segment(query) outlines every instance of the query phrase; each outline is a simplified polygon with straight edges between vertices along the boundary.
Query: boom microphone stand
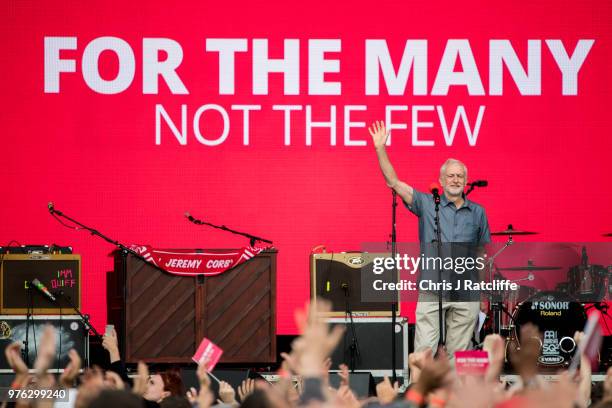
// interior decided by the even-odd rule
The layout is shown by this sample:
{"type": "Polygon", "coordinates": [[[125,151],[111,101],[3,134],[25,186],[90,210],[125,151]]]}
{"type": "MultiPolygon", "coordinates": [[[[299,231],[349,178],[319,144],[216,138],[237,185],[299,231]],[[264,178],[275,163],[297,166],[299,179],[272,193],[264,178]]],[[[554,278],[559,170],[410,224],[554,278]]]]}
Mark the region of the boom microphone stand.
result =
{"type": "Polygon", "coordinates": [[[257,241],[272,244],[273,242],[269,240],[252,235],[248,233],[240,232],[229,228],[224,225],[217,225],[204,221],[195,218],[191,216],[189,212],[185,212],[185,216],[188,220],[194,224],[199,225],[205,225],[213,228],[218,229],[229,232],[233,234],[243,236],[250,239],[250,246],[254,246],[257,241]]]}
{"type": "MultiPolygon", "coordinates": [[[[96,229],[89,227],[70,217],[55,208],[53,203],[49,202],[48,207],[49,213],[61,223],[68,227],[76,229],[83,229],[113,245],[120,250],[123,261],[123,268],[127,268],[127,255],[129,254],[147,264],[163,272],[169,273],[166,270],[150,262],[141,255],[135,251],[118,241],[110,238],[101,233],[96,229]],[[78,226],[78,228],[66,225],[58,218],[58,216],[63,218],[78,226]]],[[[84,315],[78,310],[67,296],[63,296],[79,314],[83,320],[85,325],[90,328],[93,333],[100,338],[100,335],[89,322],[89,318],[84,315]]]]}
{"type": "Polygon", "coordinates": [[[477,180],[477,181],[470,183],[466,184],[470,187],[469,188],[464,194],[464,198],[468,196],[474,189],[476,187],[487,187],[488,185],[488,181],[486,180],[477,180]]]}
{"type": "MultiPolygon", "coordinates": [[[[84,325],[85,330],[89,333],[89,331],[93,332],[94,336],[99,338],[103,337],[100,334],[90,322],[89,319],[89,315],[83,314],[80,310],[72,300],[70,296],[66,295],[63,290],[61,290],[55,293],[58,297],[58,304],[59,302],[59,298],[63,298],[68,304],[80,317],[84,325]]],[[[86,361],[84,366],[89,366],[88,362],[86,361]]]]}
{"type": "MultiPolygon", "coordinates": [[[[136,258],[152,266],[159,270],[167,273],[166,270],[150,262],[141,255],[135,251],[118,241],[106,236],[97,230],[93,228],[87,226],[66,215],[62,212],[56,209],[51,201],[48,205],[49,213],[56,218],[59,216],[77,225],[79,228],[74,229],[83,229],[89,231],[92,235],[97,236],[101,238],[107,242],[113,245],[119,249],[126,258],[129,253],[136,258]]],[[[58,221],[62,221],[58,219],[58,221]]]]}

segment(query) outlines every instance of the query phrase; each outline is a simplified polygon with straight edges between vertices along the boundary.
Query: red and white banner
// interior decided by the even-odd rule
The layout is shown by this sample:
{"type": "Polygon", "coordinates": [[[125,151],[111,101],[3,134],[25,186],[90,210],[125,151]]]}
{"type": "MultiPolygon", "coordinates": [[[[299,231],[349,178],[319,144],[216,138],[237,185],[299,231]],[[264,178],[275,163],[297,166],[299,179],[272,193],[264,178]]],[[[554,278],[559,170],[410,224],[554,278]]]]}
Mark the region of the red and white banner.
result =
{"type": "Polygon", "coordinates": [[[247,261],[255,256],[269,247],[256,248],[250,246],[235,250],[231,250],[215,252],[199,252],[193,249],[177,250],[156,249],[150,246],[137,246],[135,245],[130,248],[142,256],[149,262],[163,269],[172,274],[184,276],[195,276],[199,275],[210,276],[218,275],[247,261]]]}

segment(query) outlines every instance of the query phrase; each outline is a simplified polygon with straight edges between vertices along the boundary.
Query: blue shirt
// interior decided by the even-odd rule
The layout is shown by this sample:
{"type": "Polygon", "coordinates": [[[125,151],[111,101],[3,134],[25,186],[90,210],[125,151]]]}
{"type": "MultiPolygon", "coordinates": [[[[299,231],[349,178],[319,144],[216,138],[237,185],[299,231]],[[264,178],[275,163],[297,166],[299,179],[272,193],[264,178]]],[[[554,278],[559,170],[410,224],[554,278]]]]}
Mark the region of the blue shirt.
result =
{"type": "MultiPolygon", "coordinates": [[[[462,206],[458,208],[442,194],[439,209],[441,233],[441,241],[452,243],[469,243],[480,246],[491,242],[489,226],[484,208],[478,204],[466,198],[462,206]]],[[[422,244],[427,244],[436,240],[435,225],[435,204],[432,196],[413,189],[413,205],[404,204],[409,210],[419,218],[419,239],[422,244]]]]}
{"type": "MultiPolygon", "coordinates": [[[[411,205],[404,203],[409,210],[419,218],[419,235],[421,254],[425,259],[432,257],[457,260],[468,257],[473,258],[479,256],[479,248],[491,242],[489,226],[485,211],[483,207],[472,201],[465,199],[461,207],[457,208],[455,204],[447,199],[445,195],[441,195],[439,210],[441,234],[441,253],[438,253],[438,247],[436,243],[435,204],[432,195],[413,190],[413,201],[411,205]]],[[[455,270],[443,267],[441,271],[429,264],[425,266],[421,264],[419,280],[424,279],[436,282],[440,279],[453,282],[464,279],[477,279],[478,270],[474,269],[460,273],[455,270]]],[[[475,301],[479,299],[479,293],[452,291],[445,291],[445,297],[449,300],[475,301]]]]}

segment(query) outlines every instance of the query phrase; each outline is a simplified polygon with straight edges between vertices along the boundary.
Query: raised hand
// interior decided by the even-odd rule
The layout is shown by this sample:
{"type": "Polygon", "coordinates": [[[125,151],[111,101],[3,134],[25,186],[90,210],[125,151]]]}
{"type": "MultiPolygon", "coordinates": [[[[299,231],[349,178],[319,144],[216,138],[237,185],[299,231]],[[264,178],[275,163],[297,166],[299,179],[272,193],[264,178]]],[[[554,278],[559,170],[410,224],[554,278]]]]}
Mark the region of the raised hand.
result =
{"type": "Polygon", "coordinates": [[[106,371],[104,375],[105,375],[105,379],[104,380],[105,386],[111,389],[118,390],[124,390],[125,388],[125,384],[121,378],[118,374],[112,371],[106,371]]]}
{"type": "Polygon", "coordinates": [[[283,352],[279,354],[283,359],[282,368],[285,370],[290,374],[295,374],[297,373],[296,368],[298,363],[297,360],[296,353],[295,351],[291,353],[287,353],[283,352]]]}
{"type": "Polygon", "coordinates": [[[38,347],[38,352],[34,367],[36,370],[38,375],[45,375],[48,368],[50,367],[55,356],[56,348],[56,333],[54,327],[50,325],[46,325],[43,331],[38,347]]]}
{"type": "Polygon", "coordinates": [[[104,375],[100,367],[94,366],[95,367],[86,369],[80,379],[81,384],[78,388],[77,397],[75,403],[75,407],[88,407],[104,388],[104,375]]]}
{"type": "Polygon", "coordinates": [[[511,349],[510,358],[512,364],[525,383],[526,383],[537,374],[537,363],[540,352],[541,346],[540,334],[537,327],[531,324],[526,324],[521,327],[520,338],[520,349],[514,350],[511,349]]]}
{"type": "Polygon", "coordinates": [[[324,318],[325,314],[331,311],[331,304],[323,299],[317,299],[316,303],[311,303],[307,309],[307,312],[300,311],[296,311],[296,322],[302,334],[292,345],[293,351],[297,353],[297,368],[298,374],[308,377],[320,377],[324,374],[325,368],[325,359],[330,356],[333,351],[342,338],[345,329],[344,326],[336,325],[330,331],[329,326],[324,318]]]}
{"type": "Polygon", "coordinates": [[[55,383],[55,377],[49,374],[47,371],[52,364],[55,357],[56,347],[56,331],[54,327],[50,325],[45,325],[38,347],[38,353],[34,365],[37,379],[36,382],[36,386],[41,389],[54,387],[55,383]]]}
{"type": "Polygon", "coordinates": [[[385,125],[383,121],[376,121],[367,129],[372,137],[373,143],[376,149],[378,149],[385,146],[385,144],[390,134],[386,130],[385,125]]]}
{"type": "Polygon", "coordinates": [[[143,396],[147,390],[148,384],[149,375],[149,371],[147,365],[143,361],[139,361],[137,368],[137,375],[134,379],[133,383],[132,392],[137,395],[143,396]]]}
{"type": "Polygon", "coordinates": [[[606,375],[603,386],[604,391],[603,400],[612,401],[612,367],[609,367],[606,373],[606,375]]]}
{"type": "Polygon", "coordinates": [[[324,361],[324,370],[323,377],[324,383],[329,384],[329,369],[330,371],[332,365],[332,361],[330,357],[327,357],[324,361]]]}
{"type": "Polygon", "coordinates": [[[238,394],[241,402],[245,402],[243,401],[251,394],[255,391],[255,380],[253,379],[248,378],[244,380],[238,388],[238,394]]]}
{"type": "Polygon", "coordinates": [[[22,343],[19,341],[15,341],[5,348],[5,354],[7,362],[16,374],[18,376],[23,375],[28,376],[28,367],[22,359],[21,354],[21,347],[22,343]]]}
{"type": "Polygon", "coordinates": [[[485,337],[483,346],[483,350],[488,352],[489,364],[485,376],[485,380],[492,382],[496,381],[503,367],[504,359],[504,347],[505,345],[504,340],[499,334],[492,334],[485,337]]]}
{"type": "Polygon", "coordinates": [[[118,343],[117,334],[114,328],[113,328],[109,335],[104,334],[102,344],[103,348],[107,350],[109,353],[111,363],[120,360],[120,356],[118,347],[118,343]]]}
{"type": "Polygon", "coordinates": [[[355,395],[350,389],[347,385],[341,385],[336,394],[335,398],[336,402],[335,406],[339,407],[348,408],[358,408],[362,406],[358,400],[355,395]]]}
{"type": "Polygon", "coordinates": [[[418,381],[415,385],[415,389],[422,395],[426,395],[435,390],[446,385],[450,381],[449,374],[451,372],[451,368],[447,358],[442,356],[436,360],[429,360],[422,366],[418,381]]]}
{"type": "Polygon", "coordinates": [[[344,363],[339,365],[340,372],[339,370],[338,375],[340,377],[341,381],[340,385],[343,386],[349,386],[350,380],[349,367],[345,364],[344,363]]]}
{"type": "Polygon", "coordinates": [[[197,402],[198,397],[198,393],[196,389],[194,387],[190,387],[190,389],[186,391],[186,397],[192,406],[193,405],[197,402]]]}
{"type": "Polygon", "coordinates": [[[376,385],[376,393],[381,405],[386,405],[392,403],[398,395],[399,386],[397,381],[392,385],[388,377],[386,375],[382,381],[376,385]]]}
{"type": "Polygon", "coordinates": [[[214,401],[214,396],[212,392],[210,391],[209,387],[201,387],[198,396],[197,400],[197,404],[198,408],[210,408],[212,405],[214,401]]]}
{"type": "Polygon", "coordinates": [[[422,369],[425,365],[433,360],[433,352],[429,347],[427,349],[420,351],[415,352],[411,354],[412,364],[419,369],[422,369]]]}
{"type": "Polygon", "coordinates": [[[206,388],[210,387],[210,382],[211,384],[210,378],[208,374],[209,358],[203,358],[198,365],[198,367],[196,371],[196,375],[199,380],[201,386],[208,387],[206,388]]]}
{"type": "Polygon", "coordinates": [[[68,388],[72,387],[76,378],[79,374],[79,371],[81,367],[81,359],[75,349],[71,349],[68,354],[69,360],[70,360],[60,377],[60,382],[64,387],[68,388]]]}
{"type": "Polygon", "coordinates": [[[235,390],[234,390],[230,384],[224,381],[220,381],[219,386],[219,392],[220,402],[231,405],[234,404],[238,404],[235,398],[236,394],[235,390]]]}

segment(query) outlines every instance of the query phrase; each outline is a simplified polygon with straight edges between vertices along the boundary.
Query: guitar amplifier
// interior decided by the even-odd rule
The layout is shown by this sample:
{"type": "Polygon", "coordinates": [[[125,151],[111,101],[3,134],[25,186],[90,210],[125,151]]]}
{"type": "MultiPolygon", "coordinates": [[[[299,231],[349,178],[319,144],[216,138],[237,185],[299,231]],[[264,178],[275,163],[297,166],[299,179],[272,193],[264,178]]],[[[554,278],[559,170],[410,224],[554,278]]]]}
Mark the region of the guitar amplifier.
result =
{"type": "Polygon", "coordinates": [[[61,290],[79,309],[81,304],[81,255],[63,254],[12,254],[0,255],[0,314],[27,314],[27,308],[31,308],[34,314],[71,314],[75,313],[69,303],[61,297],[57,297],[58,302],[53,302],[34,288],[29,288],[29,282],[37,278],[54,294],[61,290]]]}
{"type": "MultiPolygon", "coordinates": [[[[63,372],[64,367],[69,363],[68,353],[70,349],[75,349],[81,358],[83,367],[88,366],[89,354],[89,345],[88,332],[79,315],[39,315],[32,317],[28,331],[29,351],[29,366],[32,368],[37,355],[38,343],[40,341],[45,325],[53,325],[56,330],[56,356],[49,371],[53,372],[63,372]]],[[[26,339],[26,317],[21,315],[0,315],[0,359],[0,373],[12,371],[6,360],[4,349],[13,342],[18,341],[23,343],[26,339]]]]}
{"type": "MultiPolygon", "coordinates": [[[[349,310],[353,316],[368,317],[382,317],[391,315],[391,301],[397,302],[397,313],[399,317],[399,291],[388,293],[383,301],[371,301],[372,291],[368,292],[369,296],[363,296],[366,288],[361,285],[366,284],[371,286],[371,281],[377,276],[372,273],[374,258],[381,257],[388,257],[390,254],[376,253],[346,252],[339,253],[323,253],[311,254],[310,264],[311,280],[311,301],[316,302],[317,297],[330,301],[332,305],[332,312],[328,313],[328,317],[344,317],[349,310]]],[[[397,282],[397,273],[393,276],[385,279],[397,282]]]]}

